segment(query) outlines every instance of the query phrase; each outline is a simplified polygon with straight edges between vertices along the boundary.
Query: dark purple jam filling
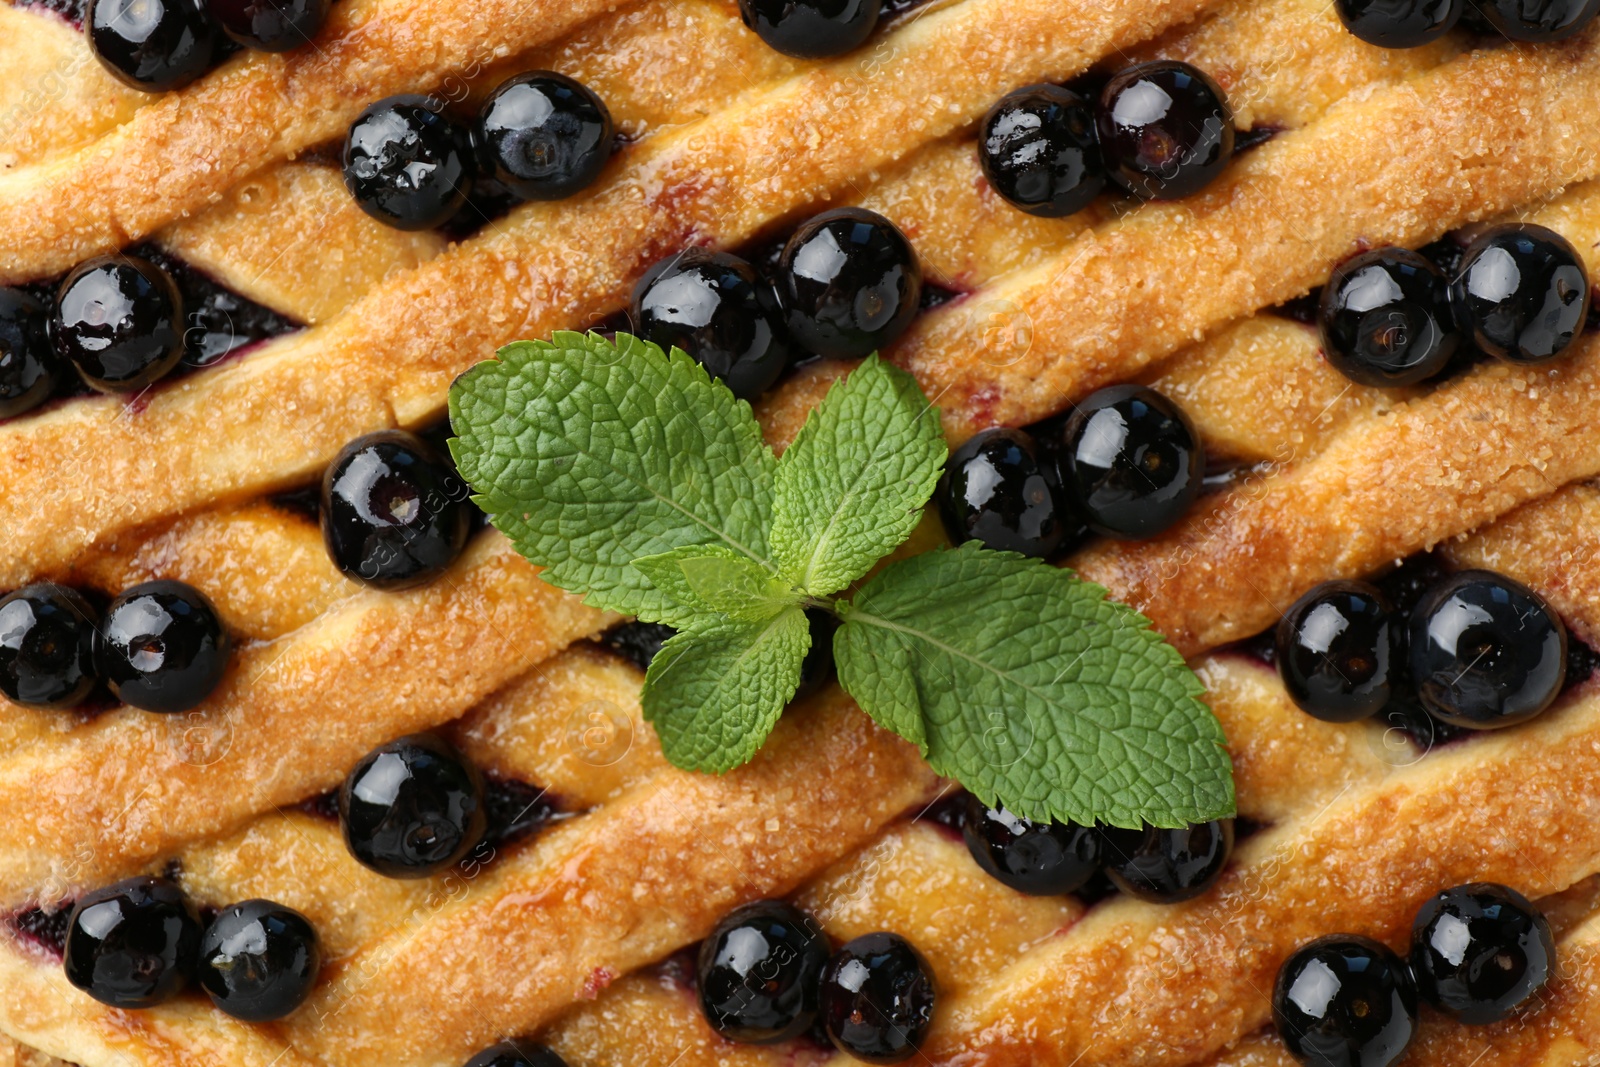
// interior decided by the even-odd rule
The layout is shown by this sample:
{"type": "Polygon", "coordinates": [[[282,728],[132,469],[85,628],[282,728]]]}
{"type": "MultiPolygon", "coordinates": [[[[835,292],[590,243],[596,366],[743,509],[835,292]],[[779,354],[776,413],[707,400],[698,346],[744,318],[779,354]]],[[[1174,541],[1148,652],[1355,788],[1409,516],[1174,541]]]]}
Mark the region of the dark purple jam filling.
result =
{"type": "Polygon", "coordinates": [[[438,230],[446,239],[459,242],[472,236],[505,216],[522,201],[493,178],[480,178],[474,181],[464,206],[438,230]]]}
{"type": "Polygon", "coordinates": [[[617,625],[605,631],[595,641],[599,646],[646,671],[655,656],[676,631],[666,625],[635,621],[617,625]]]}
{"type": "Polygon", "coordinates": [[[952,302],[966,296],[965,292],[944,286],[930,279],[925,276],[921,293],[919,307],[921,311],[928,311],[952,302]]]}
{"type": "Polygon", "coordinates": [[[53,13],[78,28],[82,27],[86,14],[87,0],[14,0],[16,6],[38,8],[53,13]]]}
{"type": "Polygon", "coordinates": [[[913,814],[912,821],[930,825],[946,835],[958,840],[962,839],[962,824],[963,814],[969,795],[965,790],[955,787],[913,814]]]}
{"type": "Polygon", "coordinates": [[[1321,288],[1317,287],[1304,295],[1267,309],[1267,313],[1309,326],[1316,326],[1318,322],[1318,312],[1321,296],[1321,288]]]}
{"type": "Polygon", "coordinates": [[[268,498],[269,504],[278,509],[315,522],[320,521],[321,499],[321,489],[319,484],[314,484],[276,494],[268,498]]]}
{"type": "Polygon", "coordinates": [[[6,920],[6,924],[19,941],[42,951],[59,960],[63,955],[68,928],[74,902],[70,900],[59,902],[54,909],[48,911],[38,907],[30,908],[14,914],[6,920]]]}
{"type": "Polygon", "coordinates": [[[697,942],[679,949],[656,965],[656,974],[663,988],[693,993],[698,987],[698,956],[701,943],[697,942]]]}
{"type": "Polygon", "coordinates": [[[339,818],[338,801],[338,790],[333,790],[307,799],[295,806],[296,810],[321,818],[337,822],[339,818]]]}
{"type": "Polygon", "coordinates": [[[896,16],[923,6],[931,0],[884,0],[882,7],[882,17],[887,18],[896,16]]]}
{"type": "Polygon", "coordinates": [[[161,249],[147,245],[130,250],[130,254],[140,256],[162,267],[170,273],[182,294],[188,327],[185,337],[186,353],[181,363],[169,378],[214,365],[255,345],[302,328],[300,324],[233,291],[203,272],[161,249]]]}
{"type": "Polygon", "coordinates": [[[1235,131],[1234,151],[1235,157],[1265,144],[1284,131],[1282,127],[1271,125],[1259,125],[1243,131],[1235,131]]]}

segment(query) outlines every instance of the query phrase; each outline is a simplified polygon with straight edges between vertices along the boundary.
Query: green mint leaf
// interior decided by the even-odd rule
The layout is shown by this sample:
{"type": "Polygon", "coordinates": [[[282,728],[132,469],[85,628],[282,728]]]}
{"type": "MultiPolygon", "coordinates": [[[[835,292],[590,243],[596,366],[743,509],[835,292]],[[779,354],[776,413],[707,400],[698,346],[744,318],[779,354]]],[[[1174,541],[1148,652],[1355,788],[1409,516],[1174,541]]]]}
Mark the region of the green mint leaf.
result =
{"type": "Polygon", "coordinates": [[[668,761],[683,769],[722,773],[747,762],[760,748],[798,687],[802,662],[810,646],[810,625],[802,609],[793,605],[761,623],[725,622],[677,634],[664,645],[648,669],[642,700],[643,716],[654,725],[668,761]]]}
{"type": "Polygon", "coordinates": [[[520,342],[499,351],[499,359],[479,364],[457,380],[450,390],[451,451],[477,502],[527,559],[545,568],[544,579],[564,589],[584,594],[590,605],[657,620],[674,609],[631,561],[687,545],[717,544],[765,564],[776,458],[762,439],[749,407],[679,350],[667,356],[656,346],[621,333],[614,344],[597,335],[561,332],[550,341],[520,342]]]}
{"type": "Polygon", "coordinates": [[[660,620],[681,629],[693,627],[699,617],[712,612],[745,622],[761,622],[800,602],[803,597],[763,566],[723,545],[691,545],[634,561],[634,566],[644,573],[654,587],[684,609],[660,620]]]}
{"type": "Polygon", "coordinates": [[[773,557],[784,575],[810,596],[824,596],[848,586],[909,536],[935,486],[947,453],[938,413],[909,374],[872,356],[829,391],[778,463],[770,544],[773,557]]]}
{"type": "Polygon", "coordinates": [[[985,802],[999,801],[1022,817],[1134,827],[1143,822],[1172,827],[1234,814],[1231,768],[1220,724],[1200,698],[1204,688],[1179,655],[1134,609],[1106,598],[1104,589],[1038,560],[967,544],[958,549],[934,551],[891,565],[864,585],[853,602],[839,604],[846,622],[836,634],[835,653],[841,684],[884,727],[918,743],[935,771],[956,779],[985,802]]]}

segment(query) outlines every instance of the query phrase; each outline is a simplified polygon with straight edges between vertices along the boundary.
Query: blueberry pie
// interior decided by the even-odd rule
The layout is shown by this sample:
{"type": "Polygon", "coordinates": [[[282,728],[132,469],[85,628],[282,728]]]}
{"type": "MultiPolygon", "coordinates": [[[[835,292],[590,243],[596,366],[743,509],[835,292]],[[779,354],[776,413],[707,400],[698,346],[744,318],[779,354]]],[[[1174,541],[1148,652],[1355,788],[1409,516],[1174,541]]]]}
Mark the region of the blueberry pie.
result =
{"type": "MultiPolygon", "coordinates": [[[[107,1067],[766,1067],[863,1062],[966,1067],[1579,1064],[1600,1061],[1600,403],[1600,31],[1595,0],[8,0],[0,5],[0,1005],[0,1065],[107,1067]],[[649,683],[695,664],[689,623],[571,591],[590,532],[634,521],[591,480],[554,525],[487,489],[485,470],[523,448],[545,462],[530,495],[585,467],[525,412],[628,422],[557,382],[504,397],[502,451],[463,448],[468,374],[565,345],[612,383],[646,353],[747,423],[750,470],[782,480],[791,445],[824,473],[896,431],[864,416],[835,440],[817,429],[878,380],[943,427],[943,466],[883,483],[897,539],[823,592],[761,579],[688,591],[745,628],[784,618],[792,670],[755,756],[723,774],[683,768],[683,739],[726,740],[651,712],[649,683]],[[855,632],[887,574],[929,556],[1102,585],[1072,625],[995,613],[993,590],[971,581],[939,619],[956,652],[977,643],[1029,695],[1069,688],[1088,732],[1031,736],[1013,688],[983,696],[995,776],[1045,750],[1105,758],[1103,775],[1004,794],[942,775],[945,684],[898,644],[914,692],[872,675],[908,725],[868,708],[855,632]],[[1154,789],[1198,818],[1110,818],[1142,758],[1220,748],[1173,709],[1187,700],[1225,740],[1228,795],[1178,777],[1154,789]],[[1137,610],[1146,668],[1096,689],[1097,632],[1137,610]],[[1159,729],[1125,718],[1127,693],[1155,693],[1159,729]],[[1034,668],[1080,639],[1068,682],[1034,668]],[[532,533],[572,552],[530,563],[532,533]]],[[[693,466],[691,418],[638,447],[693,466]]],[[[608,470],[644,486],[623,448],[608,470]]]]}

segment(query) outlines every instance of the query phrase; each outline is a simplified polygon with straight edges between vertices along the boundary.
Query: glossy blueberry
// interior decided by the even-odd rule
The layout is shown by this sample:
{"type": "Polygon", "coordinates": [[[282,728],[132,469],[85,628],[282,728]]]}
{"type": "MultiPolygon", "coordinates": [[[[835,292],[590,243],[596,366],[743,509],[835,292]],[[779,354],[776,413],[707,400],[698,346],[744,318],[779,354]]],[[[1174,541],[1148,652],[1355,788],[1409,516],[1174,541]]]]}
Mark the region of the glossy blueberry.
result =
{"type": "Polygon", "coordinates": [[[918,312],[922,289],[922,271],[915,252],[903,234],[888,219],[862,208],[840,208],[815,216],[800,227],[787,242],[779,258],[778,293],[793,341],[810,352],[833,358],[859,358],[886,347],[904,331],[918,312]]]}
{"type": "Polygon", "coordinates": [[[1231,853],[1234,837],[1233,819],[1222,819],[1175,829],[1162,829],[1146,825],[1142,830],[1109,829],[1101,830],[1106,874],[1120,890],[1139,899],[1159,903],[1175,903],[1203,894],[1220,876],[1231,853]]]}
{"type": "Polygon", "coordinates": [[[1409,666],[1418,697],[1432,714],[1453,725],[1474,729],[1498,728],[1526,721],[1546,709],[1559,693],[1564,680],[1568,638],[1564,624],[1542,597],[1515,580],[1485,570],[1470,570],[1447,577],[1425,594],[1412,613],[1409,625],[1409,666]]]}
{"type": "Polygon", "coordinates": [[[1160,59],[1131,66],[1114,75],[1102,89],[1097,116],[1098,138],[1111,178],[1132,194],[1146,199],[1178,199],[1200,191],[1222,173],[1233,155],[1235,132],[1225,93],[1207,74],[1184,62],[1160,59]]]}
{"type": "Polygon", "coordinates": [[[1145,386],[1125,385],[1101,389],[1081,402],[1062,425],[1059,442],[1049,442],[1056,455],[1060,482],[1066,494],[1092,530],[1115,538],[1146,538],[1155,536],[1182,518],[1201,492],[1207,462],[1196,431],[1182,409],[1161,394],[1145,386]]]}
{"type": "Polygon", "coordinates": [[[1415,252],[1398,248],[1380,248],[1356,256],[1337,267],[1322,292],[1318,320],[1323,349],[1330,363],[1345,376],[1360,384],[1379,387],[1413,384],[1439,373],[1457,349],[1460,338],[1454,321],[1447,276],[1433,262],[1415,252]]]}
{"type": "Polygon", "coordinates": [[[1600,0],[1477,0],[1467,5],[1468,11],[1476,10],[1492,31],[1515,41],[1542,43],[1563,40],[1580,34],[1600,11],[1600,0]]]}
{"type": "Polygon", "coordinates": [[[147,876],[128,879],[84,895],[77,903],[70,917],[64,953],[64,969],[68,982],[102,1003],[119,1008],[144,1008],[169,1000],[187,986],[196,968],[201,928],[195,909],[179,888],[167,879],[147,876]]]}
{"type": "Polygon", "coordinates": [[[58,357],[74,365],[85,384],[103,392],[137,392],[168,373],[184,355],[184,307],[179,291],[168,272],[147,261],[136,257],[113,256],[95,259],[83,264],[70,273],[60,286],[52,320],[52,335],[58,357]]]}
{"type": "Polygon", "coordinates": [[[469,132],[433,108],[426,96],[401,94],[369,105],[349,128],[343,150],[343,171],[346,185],[362,210],[379,221],[401,230],[420,230],[438,227],[453,217],[467,200],[473,178],[473,154],[469,132]]]}
{"type": "Polygon", "coordinates": [[[828,942],[815,920],[792,906],[778,901],[763,901],[740,906],[723,919],[701,945],[698,962],[698,990],[702,1011],[711,1028],[728,1040],[770,1045],[796,1037],[810,1028],[818,1011],[818,985],[828,958],[828,942]]]}
{"type": "Polygon", "coordinates": [[[935,495],[947,534],[955,544],[976,539],[987,547],[1043,558],[1051,556],[1062,543],[1064,527],[1055,491],[1031,436],[1022,430],[995,427],[978,433],[950,454],[935,495]]]}
{"type": "Polygon", "coordinates": [[[1015,90],[1001,99],[985,116],[979,133],[979,162],[986,179],[1004,199],[1027,213],[1043,217],[1062,217],[1084,209],[1106,185],[1106,174],[1096,134],[1094,114],[1089,102],[1076,93],[1050,83],[1015,90]]]}
{"type": "Polygon", "coordinates": [[[319,32],[328,15],[333,0],[206,0],[206,10],[228,36],[243,47],[266,52],[285,52],[309,43],[319,32]]]}
{"type": "Polygon", "coordinates": [[[75,589],[50,583],[40,583],[19,589],[0,599],[0,693],[20,705],[61,709],[80,703],[92,689],[97,679],[92,658],[97,616],[86,600],[75,589]]]}
{"type": "Polygon", "coordinates": [[[0,420],[27,412],[48,400],[63,378],[62,365],[49,339],[47,311],[42,303],[22,290],[0,287],[0,420]]]}
{"type": "Polygon", "coordinates": [[[899,1064],[915,1055],[931,1024],[937,993],[933,974],[924,957],[904,938],[891,932],[865,934],[846,943],[829,958],[821,983],[821,1012],[827,1035],[839,1049],[870,1064],[899,1064]]]}
{"type": "Polygon", "coordinates": [[[478,768],[442,739],[429,733],[398,738],[368,753],[348,775],[338,795],[340,822],[347,847],[356,860],[378,873],[393,878],[424,878],[457,862],[483,838],[487,825],[484,782],[478,768]]]}
{"type": "Polygon", "coordinates": [[[98,672],[118,698],[135,708],[168,713],[187,711],[204,701],[221,681],[227,669],[232,643],[211,602],[197,589],[179,581],[159,580],[132,586],[116,598],[108,609],[95,643],[95,661],[98,672]]]}
{"type": "Polygon", "coordinates": [[[545,1046],[524,1040],[501,1042],[473,1056],[463,1067],[568,1067],[566,1060],[545,1046]]]}
{"type": "Polygon", "coordinates": [[[998,807],[993,808],[969,794],[962,818],[962,831],[969,853],[984,871],[1012,889],[1031,895],[1055,895],[1076,892],[1099,871],[1102,857],[1101,839],[1098,830],[1071,824],[1033,822],[998,807]]]}
{"type": "Polygon", "coordinates": [[[1564,354],[1584,327],[1590,305],[1590,286],[1582,259],[1570,243],[1553,231],[1533,224],[1505,224],[1481,233],[1470,244],[1450,290],[1461,328],[1481,351],[1517,363],[1539,363],[1564,354]]]}
{"type": "Polygon", "coordinates": [[[1316,587],[1294,602],[1276,628],[1276,661],[1286,690],[1297,705],[1312,716],[1330,722],[1351,722],[1373,715],[1389,703],[1401,666],[1396,641],[1400,633],[1389,604],[1377,589],[1363,582],[1333,581],[1316,587]]]}
{"type": "Polygon", "coordinates": [[[1333,935],[1311,941],[1294,952],[1279,970],[1273,993],[1273,1015],[1277,1030],[1291,1054],[1308,1067],[1389,1067],[1401,1058],[1417,1027],[1417,994],[1407,965],[1387,947],[1368,938],[1354,935],[1333,935]]]}
{"type": "Polygon", "coordinates": [[[862,44],[875,28],[881,13],[882,0],[739,0],[743,21],[776,51],[798,58],[821,58],[839,55],[850,51],[862,44]]]}
{"type": "Polygon", "coordinates": [[[215,25],[207,18],[199,0],[90,0],[85,19],[91,50],[111,74],[130,87],[147,92],[166,92],[183,87],[206,73],[212,65],[220,38],[215,25]]]}
{"type": "Polygon", "coordinates": [[[390,592],[421,585],[444,571],[461,554],[471,527],[466,488],[449,463],[416,435],[392,429],[366,435],[345,446],[323,476],[320,517],[325,546],[336,567],[352,580],[390,592]]]}
{"type": "Polygon", "coordinates": [[[789,351],[775,294],[749,263],[733,255],[693,248],[656,265],[635,285],[631,316],[640,336],[666,349],[681,347],[743,399],[754,400],[777,380],[789,361],[789,351]]]}
{"type": "Polygon", "coordinates": [[[1413,48],[1437,40],[1455,26],[1463,11],[1464,0],[1336,0],[1335,7],[1342,22],[1353,35],[1371,44],[1390,49],[1413,48]]]}
{"type": "Polygon", "coordinates": [[[478,120],[476,141],[483,175],[492,177],[523,200],[556,200],[570,196],[589,186],[599,175],[613,151],[614,131],[610,112],[597,94],[572,78],[550,71],[533,71],[518,75],[501,84],[483,104],[478,120]]]}
{"type": "Polygon", "coordinates": [[[1518,891],[1495,883],[1472,883],[1445,890],[1424,903],[1413,923],[1410,962],[1420,997],[1464,1024],[1483,1025],[1504,1019],[1544,988],[1554,969],[1555,949],[1551,928],[1543,913],[1518,891]]]}
{"type": "Polygon", "coordinates": [[[309,995],[320,970],[321,954],[318,936],[310,921],[300,912],[272,901],[252,899],[224,908],[205,930],[199,945],[198,981],[216,1006],[230,1016],[248,1021],[265,1021],[283,1018],[293,1012],[309,995]]]}

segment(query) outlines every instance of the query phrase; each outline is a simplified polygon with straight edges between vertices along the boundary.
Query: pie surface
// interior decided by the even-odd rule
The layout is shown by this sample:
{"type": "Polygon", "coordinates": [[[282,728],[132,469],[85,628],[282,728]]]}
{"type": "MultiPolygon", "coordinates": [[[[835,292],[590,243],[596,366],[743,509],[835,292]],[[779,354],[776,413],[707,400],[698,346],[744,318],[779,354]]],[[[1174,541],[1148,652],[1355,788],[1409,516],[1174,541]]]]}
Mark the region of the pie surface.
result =
{"type": "MultiPolygon", "coordinates": [[[[295,327],[137,398],[74,396],[0,424],[0,590],[49,579],[109,593],[155,577],[190,581],[214,599],[239,650],[223,686],[194,714],[159,717],[124,707],[80,716],[0,705],[0,1065],[456,1066],[504,1036],[535,1035],[577,1067],[850,1063],[816,1044],[730,1045],[706,1027],[689,984],[691,948],[739,903],[791,898],[838,940],[887,929],[910,938],[933,964],[941,1000],[921,1061],[941,1065],[1292,1064],[1270,1024],[1276,968],[1299,943],[1339,930],[1402,945],[1419,901],[1457,882],[1503,881],[1540,903],[1556,929],[1561,974],[1522,1017],[1472,1030],[1426,1015],[1407,1065],[1600,1064],[1600,689],[1573,678],[1554,708],[1529,725],[1431,746],[1374,722],[1327,724],[1301,713],[1247,643],[1317,582],[1371,576],[1424,552],[1451,568],[1490,567],[1541,592],[1582,643],[1600,644],[1600,334],[1586,333],[1566,360],[1531,368],[1487,361],[1437,384],[1388,391],[1351,384],[1320,356],[1316,330],[1272,309],[1304,296],[1355,251],[1391,243],[1416,248],[1481,221],[1534,221],[1564,235],[1600,273],[1600,27],[1556,46],[1493,46],[1458,33],[1420,49],[1384,52],[1352,37],[1322,0],[936,0],[896,11],[861,50],[828,62],[786,59],[747,31],[732,0],[342,0],[312,51],[240,55],[185,90],[147,98],[104,75],[75,29],[47,6],[0,5],[0,282],[40,284],[103,252],[154,245],[295,327]],[[620,622],[547,585],[494,529],[480,530],[443,580],[401,594],[365,590],[341,577],[293,499],[353,437],[388,427],[436,427],[452,380],[506,342],[604,324],[650,264],[689,245],[748,250],[837,204],[882,212],[912,240],[929,281],[945,293],[886,354],[938,400],[952,445],[986,427],[1039,422],[1108,383],[1147,382],[1181,403],[1229,477],[1172,530],[1146,541],[1092,543],[1065,562],[1142,611],[1191,662],[1227,735],[1244,828],[1218,886],[1181,905],[1020,895],[984,875],[938,813],[952,786],[833,687],[791,708],[754,762],[723,777],[672,769],[639,712],[640,670],[599,640],[620,622]],[[595,186],[569,201],[524,204],[460,240],[387,229],[361,214],[324,151],[372,99],[405,91],[476,101],[511,73],[542,67],[573,75],[603,96],[627,141],[595,186]],[[1239,131],[1271,131],[1198,196],[1137,206],[1107,197],[1067,219],[1033,219],[1000,200],[977,171],[974,124],[1006,90],[1150,58],[1192,61],[1226,88],[1239,131]],[[278,1024],[242,1024],[194,996],[138,1013],[107,1008],[69,986],[33,923],[92,887],[166,869],[201,906],[265,896],[312,918],[329,961],[308,1004],[278,1024]],[[558,816],[472,871],[421,881],[386,880],[356,864],[318,804],[375,745],[438,728],[491,776],[547,792],[558,816]]],[[[846,363],[810,362],[754,405],[770,443],[782,448],[846,363]]]]}

